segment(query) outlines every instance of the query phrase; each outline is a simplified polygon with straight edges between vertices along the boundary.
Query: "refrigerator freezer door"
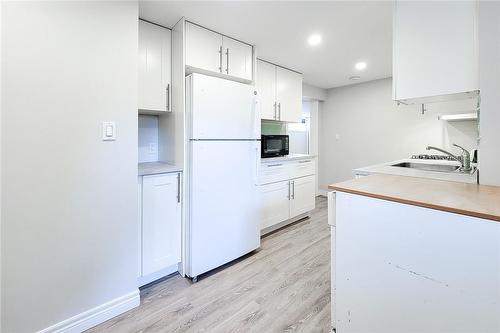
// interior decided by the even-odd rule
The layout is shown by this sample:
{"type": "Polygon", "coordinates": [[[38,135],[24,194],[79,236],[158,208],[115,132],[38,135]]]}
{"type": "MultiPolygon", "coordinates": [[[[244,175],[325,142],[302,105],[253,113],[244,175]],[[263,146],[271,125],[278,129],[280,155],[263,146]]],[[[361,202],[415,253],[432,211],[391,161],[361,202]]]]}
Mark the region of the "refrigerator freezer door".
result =
{"type": "Polygon", "coordinates": [[[220,266],[256,249],[260,246],[260,233],[258,195],[256,183],[258,162],[260,153],[259,142],[251,141],[191,141],[190,146],[191,163],[190,168],[190,192],[188,238],[188,275],[194,277],[220,266]]]}
{"type": "Polygon", "coordinates": [[[190,75],[186,78],[186,88],[188,119],[188,125],[190,128],[189,138],[200,140],[209,139],[229,140],[260,139],[260,117],[257,106],[257,97],[253,86],[219,78],[217,78],[194,73],[190,75]]]}

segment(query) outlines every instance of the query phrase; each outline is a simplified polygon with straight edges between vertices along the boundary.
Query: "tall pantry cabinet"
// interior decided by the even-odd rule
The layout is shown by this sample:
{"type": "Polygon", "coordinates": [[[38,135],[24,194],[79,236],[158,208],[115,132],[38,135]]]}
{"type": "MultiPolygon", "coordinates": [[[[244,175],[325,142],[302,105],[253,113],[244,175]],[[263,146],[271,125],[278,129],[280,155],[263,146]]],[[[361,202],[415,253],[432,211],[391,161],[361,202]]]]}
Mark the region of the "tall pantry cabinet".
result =
{"type": "MultiPolygon", "coordinates": [[[[147,171],[149,163],[140,163],[139,167],[138,188],[138,204],[139,208],[138,221],[138,286],[144,285],[179,270],[181,259],[181,193],[182,175],[181,171],[167,172],[147,171]]],[[[170,29],[139,19],[138,62],[138,109],[141,118],[145,114],[157,116],[157,128],[147,128],[146,132],[139,130],[139,140],[142,134],[149,140],[154,137],[151,133],[156,131],[156,147],[162,149],[169,144],[161,133],[167,131],[166,127],[173,115],[172,90],[172,33],[170,29]]]]}

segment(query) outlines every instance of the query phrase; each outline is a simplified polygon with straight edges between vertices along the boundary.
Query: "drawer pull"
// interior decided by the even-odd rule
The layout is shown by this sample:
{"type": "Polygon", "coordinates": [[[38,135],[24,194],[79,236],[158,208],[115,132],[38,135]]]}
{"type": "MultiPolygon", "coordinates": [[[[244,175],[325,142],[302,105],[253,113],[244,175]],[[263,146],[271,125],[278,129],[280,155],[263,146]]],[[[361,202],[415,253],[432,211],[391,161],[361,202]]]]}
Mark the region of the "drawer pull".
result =
{"type": "Polygon", "coordinates": [[[299,163],[307,163],[312,161],[310,160],[301,160],[303,161],[299,161],[299,163]]]}
{"type": "Polygon", "coordinates": [[[266,166],[270,167],[274,167],[281,166],[284,164],[270,164],[266,166]]]}

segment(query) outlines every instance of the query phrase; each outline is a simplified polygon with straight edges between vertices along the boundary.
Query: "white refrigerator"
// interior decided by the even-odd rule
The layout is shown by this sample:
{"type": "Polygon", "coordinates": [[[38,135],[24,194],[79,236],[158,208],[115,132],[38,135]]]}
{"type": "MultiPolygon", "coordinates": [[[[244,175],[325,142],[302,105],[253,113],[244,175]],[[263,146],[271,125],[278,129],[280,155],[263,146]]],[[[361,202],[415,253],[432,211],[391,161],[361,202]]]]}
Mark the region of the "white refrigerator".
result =
{"type": "Polygon", "coordinates": [[[257,181],[260,158],[260,116],[258,112],[255,88],[249,85],[199,74],[192,74],[186,77],[186,125],[188,141],[187,153],[187,179],[186,234],[186,274],[195,281],[199,275],[232,261],[260,247],[260,229],[257,181]]]}

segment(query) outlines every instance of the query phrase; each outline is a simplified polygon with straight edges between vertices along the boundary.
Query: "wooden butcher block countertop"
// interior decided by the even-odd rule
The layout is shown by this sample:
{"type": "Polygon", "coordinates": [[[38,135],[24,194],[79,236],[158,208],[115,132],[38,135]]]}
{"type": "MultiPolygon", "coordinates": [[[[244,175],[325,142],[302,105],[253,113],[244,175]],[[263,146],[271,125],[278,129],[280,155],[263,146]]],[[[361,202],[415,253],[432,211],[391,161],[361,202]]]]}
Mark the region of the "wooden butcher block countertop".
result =
{"type": "Polygon", "coordinates": [[[332,190],[365,196],[412,205],[449,212],[500,222],[500,187],[464,183],[430,179],[413,177],[378,174],[330,185],[328,189],[332,190]]]}

